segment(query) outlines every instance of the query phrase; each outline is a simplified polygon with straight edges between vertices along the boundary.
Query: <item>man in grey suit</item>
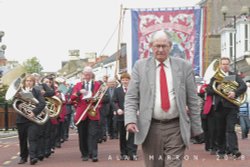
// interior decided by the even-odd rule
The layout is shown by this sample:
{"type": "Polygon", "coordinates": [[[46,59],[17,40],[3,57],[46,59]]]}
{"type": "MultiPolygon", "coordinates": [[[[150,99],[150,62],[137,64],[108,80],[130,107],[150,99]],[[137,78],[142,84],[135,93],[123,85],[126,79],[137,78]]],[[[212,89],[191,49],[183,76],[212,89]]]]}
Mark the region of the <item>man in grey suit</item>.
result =
{"type": "Polygon", "coordinates": [[[151,36],[150,47],[152,50],[154,56],[144,59],[138,60],[133,67],[132,76],[125,99],[125,124],[127,131],[135,133],[135,144],[142,144],[145,164],[148,167],[181,167],[185,150],[189,144],[191,135],[192,136],[200,135],[202,132],[198,99],[192,66],[191,64],[184,60],[179,58],[169,57],[169,53],[173,44],[165,31],[157,31],[151,36]],[[167,81],[165,92],[162,89],[162,70],[164,71],[163,76],[165,81],[167,81]],[[168,100],[168,108],[163,108],[162,105],[168,100]],[[161,98],[165,95],[169,96],[166,98],[161,98]],[[136,114],[139,110],[139,115],[136,114]]]}

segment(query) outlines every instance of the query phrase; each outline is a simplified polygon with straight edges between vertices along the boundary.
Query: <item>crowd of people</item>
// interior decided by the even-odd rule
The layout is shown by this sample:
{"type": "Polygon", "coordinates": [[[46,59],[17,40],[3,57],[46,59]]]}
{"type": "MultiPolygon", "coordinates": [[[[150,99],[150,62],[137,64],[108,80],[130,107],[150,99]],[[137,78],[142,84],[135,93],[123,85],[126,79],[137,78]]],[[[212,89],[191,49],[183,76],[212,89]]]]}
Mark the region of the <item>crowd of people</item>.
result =
{"type": "Polygon", "coordinates": [[[26,75],[22,82],[18,97],[22,99],[27,103],[25,106],[20,103],[16,104],[19,111],[25,113],[24,115],[18,113],[16,123],[18,132],[20,149],[20,154],[21,160],[17,163],[22,164],[26,163],[29,156],[30,160],[30,164],[32,165],[36,164],[39,160],[43,161],[44,158],[48,158],[51,154],[55,152],[55,148],[61,148],[61,143],[68,140],[69,136],[69,129],[71,120],[71,116],[73,113],[73,108],[70,102],[70,92],[72,91],[72,87],[56,80],[55,78],[50,76],[42,77],[36,73],[26,75]],[[37,100],[37,103],[32,102],[32,107],[28,108],[30,101],[25,98],[24,93],[32,93],[33,97],[37,100]],[[51,117],[47,120],[41,121],[45,116],[46,114],[50,114],[50,109],[58,110],[58,115],[51,117]],[[59,99],[58,104],[49,104],[52,102],[48,99],[53,97],[59,99]],[[28,114],[25,118],[25,114],[28,114]]]}
{"type": "MultiPolygon", "coordinates": [[[[43,112],[49,98],[58,97],[62,103],[58,117],[51,117],[42,126],[19,114],[17,118],[17,125],[20,147],[20,164],[26,163],[29,156],[31,166],[53,154],[55,148],[60,148],[62,143],[68,140],[70,126],[75,127],[78,134],[80,154],[82,161],[98,162],[98,144],[114,139],[119,139],[120,160],[138,160],[137,149],[138,145],[142,145],[145,167],[162,167],[166,166],[175,167],[181,167],[185,151],[190,145],[190,138],[204,138],[206,150],[222,159],[226,154],[230,154],[235,158],[240,158],[240,154],[235,126],[240,118],[242,129],[242,139],[248,138],[249,127],[249,95],[246,103],[240,106],[243,102],[234,103],[234,99],[245,95],[247,88],[246,84],[238,74],[229,71],[230,59],[223,56],[219,61],[218,71],[224,76],[234,76],[235,88],[227,90],[221,81],[215,76],[211,78],[210,83],[204,84],[198,93],[194,74],[191,64],[181,58],[169,57],[172,45],[169,35],[164,31],[156,31],[151,37],[149,46],[154,56],[136,61],[131,74],[122,73],[119,79],[106,76],[101,80],[95,80],[93,69],[89,66],[84,67],[82,74],[81,81],[73,85],[51,76],[41,77],[37,74],[27,75],[23,80],[22,91],[31,92],[38,102],[27,116],[33,118],[43,112]]],[[[250,81],[247,82],[249,92],[250,81]]]]}
{"type": "MultiPolygon", "coordinates": [[[[88,66],[83,69],[81,82],[74,85],[68,83],[62,78],[57,78],[52,75],[42,77],[36,73],[27,75],[22,79],[21,90],[17,93],[22,94],[26,92],[31,92],[34,97],[38,102],[35,107],[31,108],[26,117],[18,113],[16,122],[19,136],[20,154],[21,159],[17,164],[23,164],[27,162],[29,156],[31,165],[35,165],[38,161],[42,161],[54,153],[56,148],[61,148],[61,144],[69,139],[69,128],[75,129],[79,137],[79,148],[82,160],[86,161],[90,159],[94,162],[98,162],[98,144],[114,139],[119,139],[120,147],[121,160],[137,160],[137,147],[133,141],[133,134],[129,134],[129,139],[126,138],[126,131],[124,125],[124,101],[127,87],[131,76],[127,73],[122,74],[120,81],[113,78],[109,78],[103,75],[103,80],[95,81],[92,67],[88,66]],[[51,117],[42,124],[36,120],[39,115],[45,115],[46,106],[56,110],[60,110],[56,117],[51,117]],[[54,103],[50,99],[56,98],[60,100],[61,105],[54,103]]],[[[20,111],[25,110],[19,104],[18,108],[20,111]]],[[[21,99],[20,95],[17,96],[21,99]]]]}

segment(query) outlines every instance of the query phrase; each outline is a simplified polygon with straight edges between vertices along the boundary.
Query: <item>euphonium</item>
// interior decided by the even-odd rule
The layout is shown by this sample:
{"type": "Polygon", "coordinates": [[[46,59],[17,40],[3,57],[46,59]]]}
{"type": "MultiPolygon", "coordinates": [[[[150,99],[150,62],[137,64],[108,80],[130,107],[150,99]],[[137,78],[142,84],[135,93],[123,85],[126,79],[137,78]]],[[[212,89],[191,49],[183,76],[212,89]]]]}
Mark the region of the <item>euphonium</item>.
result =
{"type": "Polygon", "coordinates": [[[215,79],[212,86],[214,91],[219,95],[221,96],[230,102],[238,106],[242,105],[245,101],[246,99],[246,95],[245,93],[240,95],[239,97],[233,98],[228,98],[228,93],[234,91],[238,88],[239,84],[235,81],[224,81],[225,76],[223,72],[221,71],[219,67],[218,67],[213,77],[215,78],[215,79]],[[219,85],[220,83],[221,90],[217,89],[217,85],[219,85]]]}
{"type": "Polygon", "coordinates": [[[36,106],[37,103],[39,103],[37,99],[35,99],[31,92],[28,93],[24,92],[21,87],[21,83],[25,75],[22,75],[22,76],[13,81],[9,87],[6,93],[5,98],[6,100],[10,100],[13,99],[13,103],[12,105],[15,111],[31,121],[32,121],[40,125],[42,125],[47,122],[47,121],[49,118],[49,113],[46,107],[44,109],[41,113],[34,117],[30,117],[29,115],[36,106]]]}
{"type": "Polygon", "coordinates": [[[45,97],[46,104],[48,112],[49,112],[49,117],[52,118],[57,118],[59,115],[61,111],[62,103],[60,99],[61,98],[56,97],[58,96],[53,96],[51,97],[45,97]]]}
{"type": "Polygon", "coordinates": [[[35,106],[38,102],[35,98],[30,101],[22,98],[15,98],[13,104],[13,106],[14,110],[23,116],[32,121],[40,125],[42,125],[48,121],[49,117],[49,110],[46,109],[46,106],[45,108],[41,113],[34,117],[30,117],[28,116],[36,106],[35,106]]]}
{"type": "Polygon", "coordinates": [[[97,113],[96,110],[102,99],[106,92],[108,88],[106,85],[107,84],[102,84],[98,90],[92,98],[89,98],[89,103],[87,107],[81,115],[79,119],[77,120],[76,125],[78,125],[86,113],[87,113],[91,116],[95,117],[97,113]]]}
{"type": "MultiPolygon", "coordinates": [[[[50,97],[45,97],[46,106],[49,113],[49,117],[52,118],[57,118],[59,115],[61,111],[62,105],[62,101],[57,96],[54,96],[50,97]]],[[[49,76],[44,76],[44,77],[40,79],[39,83],[42,83],[43,79],[49,76]]],[[[41,86],[39,86],[39,89],[43,89],[43,87],[41,86]]]]}

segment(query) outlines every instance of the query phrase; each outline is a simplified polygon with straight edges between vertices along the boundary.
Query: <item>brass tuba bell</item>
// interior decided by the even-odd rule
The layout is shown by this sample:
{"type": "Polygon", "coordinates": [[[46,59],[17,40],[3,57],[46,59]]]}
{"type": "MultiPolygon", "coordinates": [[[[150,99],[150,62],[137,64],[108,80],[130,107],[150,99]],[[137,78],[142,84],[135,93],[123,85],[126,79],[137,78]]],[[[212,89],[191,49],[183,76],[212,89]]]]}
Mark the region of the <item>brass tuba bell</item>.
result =
{"type": "Polygon", "coordinates": [[[45,97],[45,98],[47,109],[49,113],[49,117],[52,118],[57,118],[59,115],[61,111],[62,105],[62,101],[57,96],[53,96],[51,97],[45,97]]]}
{"type": "Polygon", "coordinates": [[[224,81],[225,75],[221,70],[219,67],[218,67],[213,77],[215,78],[215,79],[212,86],[214,91],[219,95],[221,96],[230,102],[238,106],[240,106],[245,102],[246,98],[246,93],[242,94],[238,97],[234,98],[228,98],[228,93],[234,91],[238,88],[239,84],[235,81],[224,81]],[[221,90],[217,89],[217,85],[220,84],[221,86],[221,90]]]}

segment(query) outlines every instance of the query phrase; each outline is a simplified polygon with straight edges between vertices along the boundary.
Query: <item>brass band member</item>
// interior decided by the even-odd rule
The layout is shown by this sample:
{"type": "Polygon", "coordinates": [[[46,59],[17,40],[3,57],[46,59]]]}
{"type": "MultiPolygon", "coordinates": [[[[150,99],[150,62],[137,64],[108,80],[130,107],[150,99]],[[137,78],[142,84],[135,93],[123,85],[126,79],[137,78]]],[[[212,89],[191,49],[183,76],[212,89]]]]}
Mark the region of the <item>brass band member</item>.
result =
{"type": "MultiPolygon", "coordinates": [[[[38,141],[39,125],[33,122],[18,114],[16,122],[18,131],[20,150],[20,154],[21,160],[20,158],[19,164],[23,164],[28,161],[27,160],[28,156],[30,156],[30,164],[32,165],[36,164],[38,160],[37,157],[37,153],[36,153],[38,145],[38,141]]],[[[24,91],[31,92],[32,92],[33,95],[39,102],[34,109],[30,112],[29,117],[34,117],[40,113],[45,107],[46,104],[44,98],[41,94],[40,90],[38,90],[34,88],[35,82],[35,77],[31,75],[27,75],[23,81],[23,87],[24,91]]]]}
{"type": "MultiPolygon", "coordinates": [[[[49,157],[50,153],[49,145],[50,133],[50,121],[48,121],[44,124],[39,126],[39,131],[38,144],[38,148],[37,152],[38,156],[37,158],[41,161],[45,158],[43,157],[49,157]]],[[[52,97],[54,94],[54,90],[50,88],[47,84],[43,82],[46,79],[44,78],[43,77],[40,83],[41,75],[36,73],[35,73],[31,74],[34,76],[36,80],[35,87],[36,89],[40,90],[42,96],[45,97],[52,97]]]]}
{"type": "MultiPolygon", "coordinates": [[[[77,125],[79,138],[79,146],[83,161],[87,161],[90,157],[94,163],[98,161],[97,153],[98,149],[97,147],[98,137],[98,124],[100,119],[99,112],[100,107],[97,107],[96,116],[92,116],[87,112],[82,118],[79,124],[77,125]]],[[[88,66],[84,68],[83,73],[83,78],[84,78],[83,82],[80,82],[75,85],[71,96],[71,101],[77,101],[76,113],[75,118],[75,122],[79,120],[81,115],[85,110],[87,106],[92,102],[85,98],[87,98],[91,97],[91,92],[93,97],[94,96],[100,86],[100,82],[94,81],[92,80],[93,76],[92,68],[88,66]]]]}
{"type": "Polygon", "coordinates": [[[127,73],[122,73],[120,79],[121,77],[121,86],[115,88],[114,93],[112,100],[113,100],[113,106],[114,116],[116,117],[117,121],[118,130],[119,134],[119,140],[120,152],[121,156],[120,159],[122,160],[126,160],[128,155],[130,160],[137,160],[137,145],[134,144],[134,133],[129,133],[129,131],[127,135],[126,130],[124,124],[124,109],[125,95],[127,91],[128,86],[130,79],[130,75],[127,73]]]}
{"type": "MultiPolygon", "coordinates": [[[[215,115],[216,129],[217,133],[216,142],[218,145],[218,157],[222,159],[223,159],[225,154],[226,154],[226,151],[228,151],[236,158],[240,157],[241,156],[241,152],[239,150],[237,138],[235,130],[235,126],[237,122],[237,116],[239,111],[239,107],[228,100],[217,94],[213,88],[212,84],[213,85],[215,81],[215,77],[213,77],[210,82],[210,83],[206,89],[208,95],[213,96],[215,115]],[[225,149],[228,147],[228,150],[225,149]]],[[[221,71],[225,76],[234,75],[236,75],[235,80],[239,85],[236,90],[228,92],[228,99],[232,99],[238,97],[246,91],[246,85],[242,79],[241,80],[240,76],[230,71],[229,72],[230,64],[230,59],[227,57],[222,57],[219,63],[219,67],[221,71]]],[[[219,82],[216,86],[218,90],[222,90],[221,85],[219,82]]]]}

